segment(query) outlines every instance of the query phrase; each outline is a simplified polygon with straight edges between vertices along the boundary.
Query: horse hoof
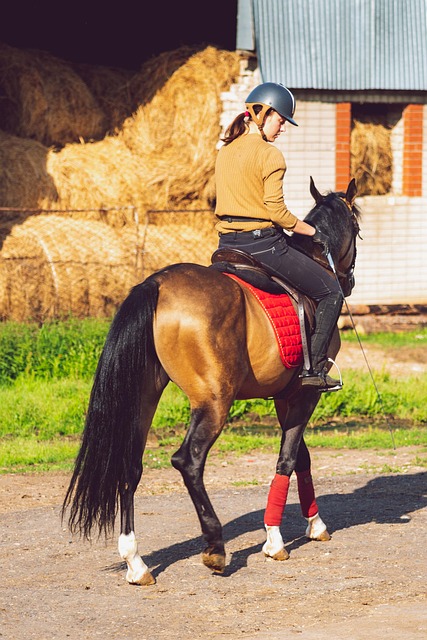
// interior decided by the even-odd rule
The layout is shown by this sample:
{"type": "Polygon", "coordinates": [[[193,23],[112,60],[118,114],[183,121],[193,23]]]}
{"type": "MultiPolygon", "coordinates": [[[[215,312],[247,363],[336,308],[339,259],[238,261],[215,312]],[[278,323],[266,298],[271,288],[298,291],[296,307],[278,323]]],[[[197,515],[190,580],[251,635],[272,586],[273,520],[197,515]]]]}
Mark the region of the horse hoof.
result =
{"type": "Polygon", "coordinates": [[[282,549],[273,555],[267,554],[269,553],[264,552],[265,557],[269,559],[272,559],[278,561],[283,561],[288,560],[290,556],[288,552],[287,552],[285,548],[282,549]]]}
{"type": "Polygon", "coordinates": [[[211,552],[208,547],[203,553],[202,558],[203,564],[210,569],[217,573],[223,573],[225,566],[225,553],[217,552],[211,552]]]}
{"type": "Polygon", "coordinates": [[[313,538],[317,541],[327,541],[331,540],[331,537],[327,530],[326,530],[323,532],[315,538],[313,538]]]}
{"type": "Polygon", "coordinates": [[[130,582],[130,584],[134,585],[143,586],[150,586],[156,584],[156,581],[152,574],[149,571],[145,571],[141,576],[141,577],[136,580],[130,582]]]}

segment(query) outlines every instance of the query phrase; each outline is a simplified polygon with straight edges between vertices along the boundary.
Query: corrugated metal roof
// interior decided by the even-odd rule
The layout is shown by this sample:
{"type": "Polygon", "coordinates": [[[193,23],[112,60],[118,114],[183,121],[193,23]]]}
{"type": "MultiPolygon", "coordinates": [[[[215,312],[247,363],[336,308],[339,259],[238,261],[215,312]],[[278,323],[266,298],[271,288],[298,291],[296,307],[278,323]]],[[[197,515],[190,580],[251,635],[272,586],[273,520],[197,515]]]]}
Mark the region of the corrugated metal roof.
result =
{"type": "Polygon", "coordinates": [[[427,0],[239,0],[237,39],[237,49],[256,50],[262,80],[280,82],[291,88],[329,90],[393,90],[422,91],[427,90],[427,0]]]}

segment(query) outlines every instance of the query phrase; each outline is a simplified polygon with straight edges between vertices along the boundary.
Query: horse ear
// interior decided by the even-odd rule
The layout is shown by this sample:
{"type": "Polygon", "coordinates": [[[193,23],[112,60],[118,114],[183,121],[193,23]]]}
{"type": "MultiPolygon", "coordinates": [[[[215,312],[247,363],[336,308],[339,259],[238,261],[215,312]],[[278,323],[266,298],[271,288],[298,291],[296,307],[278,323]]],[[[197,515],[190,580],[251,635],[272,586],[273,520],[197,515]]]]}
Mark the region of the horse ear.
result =
{"type": "Polygon", "coordinates": [[[310,192],[312,196],[317,204],[324,199],[323,198],[323,197],[317,189],[314,183],[312,176],[310,176],[310,192]]]}
{"type": "Polygon", "coordinates": [[[346,196],[345,196],[348,203],[352,206],[357,195],[357,187],[355,178],[353,178],[350,182],[347,188],[346,196]]]}

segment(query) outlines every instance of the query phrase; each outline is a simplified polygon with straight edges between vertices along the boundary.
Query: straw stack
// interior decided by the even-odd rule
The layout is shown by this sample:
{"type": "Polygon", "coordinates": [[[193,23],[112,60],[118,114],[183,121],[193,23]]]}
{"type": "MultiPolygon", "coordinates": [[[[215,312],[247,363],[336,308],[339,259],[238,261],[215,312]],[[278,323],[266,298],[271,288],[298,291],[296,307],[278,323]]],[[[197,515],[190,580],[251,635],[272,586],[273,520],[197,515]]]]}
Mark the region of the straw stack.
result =
{"type": "Polygon", "coordinates": [[[197,212],[212,208],[214,196],[213,180],[217,141],[220,134],[221,96],[239,77],[240,55],[210,47],[200,50],[183,47],[148,60],[136,73],[115,69],[71,64],[39,51],[24,51],[0,44],[0,115],[5,128],[0,134],[0,206],[22,210],[0,212],[0,276],[1,288],[0,317],[4,319],[45,319],[71,313],[78,316],[111,314],[129,289],[142,275],[139,258],[144,257],[144,275],[171,262],[192,261],[207,263],[216,243],[212,215],[197,212]],[[191,209],[184,215],[154,220],[148,212],[153,209],[191,209]],[[41,210],[50,210],[55,213],[39,215],[41,210]]]}
{"type": "Polygon", "coordinates": [[[136,281],[135,264],[136,240],[130,235],[120,235],[112,228],[100,222],[69,219],[52,215],[31,216],[20,225],[15,225],[4,241],[1,252],[0,269],[0,318],[17,321],[32,320],[39,321],[71,315],[77,317],[109,317],[136,281]]]}
{"type": "Polygon", "coordinates": [[[380,124],[362,122],[354,120],[351,135],[351,174],[357,181],[359,196],[368,195],[383,195],[391,190],[392,172],[391,129],[380,124]]]}

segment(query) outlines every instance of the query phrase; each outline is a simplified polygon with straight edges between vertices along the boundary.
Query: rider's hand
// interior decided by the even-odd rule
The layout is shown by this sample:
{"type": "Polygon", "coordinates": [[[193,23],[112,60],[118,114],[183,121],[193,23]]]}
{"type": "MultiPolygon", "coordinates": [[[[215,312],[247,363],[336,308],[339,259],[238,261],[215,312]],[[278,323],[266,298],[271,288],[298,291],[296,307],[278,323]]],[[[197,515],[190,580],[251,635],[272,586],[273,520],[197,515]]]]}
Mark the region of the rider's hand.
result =
{"type": "Polygon", "coordinates": [[[329,252],[329,240],[328,236],[327,236],[316,227],[315,228],[315,232],[313,236],[311,236],[314,243],[321,245],[323,247],[322,252],[327,256],[329,252]]]}

